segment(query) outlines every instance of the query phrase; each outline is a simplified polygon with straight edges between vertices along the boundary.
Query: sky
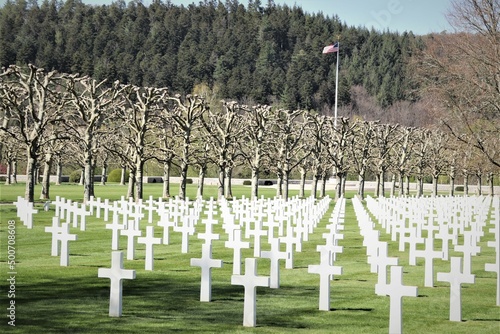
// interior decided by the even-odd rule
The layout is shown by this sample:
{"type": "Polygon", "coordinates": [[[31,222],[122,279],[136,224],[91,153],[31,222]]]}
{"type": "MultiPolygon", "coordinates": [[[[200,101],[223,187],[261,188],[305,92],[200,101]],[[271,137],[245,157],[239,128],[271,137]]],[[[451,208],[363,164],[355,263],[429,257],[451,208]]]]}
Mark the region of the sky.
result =
{"type": "MultiPolygon", "coordinates": [[[[412,31],[416,34],[421,35],[435,32],[452,31],[446,19],[445,14],[450,6],[451,0],[275,0],[276,4],[286,4],[290,6],[296,5],[302,7],[306,12],[313,13],[321,12],[325,15],[332,16],[337,15],[341,21],[350,26],[362,26],[379,30],[397,31],[401,33],[405,31],[412,31]]],[[[200,0],[171,0],[173,4],[186,6],[192,3],[198,4],[200,0]]],[[[81,0],[85,3],[90,4],[110,4],[113,0],[81,0]]],[[[149,0],[143,0],[144,5],[148,5],[151,1],[149,0]]],[[[240,3],[247,5],[247,0],[239,0],[240,3]]],[[[265,7],[267,0],[260,0],[265,7]]]]}

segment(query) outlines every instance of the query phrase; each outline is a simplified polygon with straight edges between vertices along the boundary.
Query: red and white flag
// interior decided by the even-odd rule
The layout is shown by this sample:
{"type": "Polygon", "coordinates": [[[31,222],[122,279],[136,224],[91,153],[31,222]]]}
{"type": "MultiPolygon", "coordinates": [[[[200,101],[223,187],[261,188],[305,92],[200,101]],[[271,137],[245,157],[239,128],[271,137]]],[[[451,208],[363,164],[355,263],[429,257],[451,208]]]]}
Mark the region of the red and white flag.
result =
{"type": "Polygon", "coordinates": [[[335,44],[324,47],[324,48],[322,52],[324,54],[338,52],[339,50],[338,42],[335,43],[335,44]]]}

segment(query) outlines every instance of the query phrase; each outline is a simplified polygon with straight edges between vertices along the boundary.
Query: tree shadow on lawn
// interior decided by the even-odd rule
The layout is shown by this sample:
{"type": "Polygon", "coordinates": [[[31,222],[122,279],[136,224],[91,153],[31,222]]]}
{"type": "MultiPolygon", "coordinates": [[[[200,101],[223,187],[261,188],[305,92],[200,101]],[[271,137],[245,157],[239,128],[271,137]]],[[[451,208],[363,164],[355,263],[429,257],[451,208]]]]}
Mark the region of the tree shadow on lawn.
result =
{"type": "MultiPolygon", "coordinates": [[[[69,277],[58,279],[51,278],[42,283],[27,283],[19,284],[16,299],[17,312],[16,327],[19,331],[44,333],[77,332],[106,332],[112,328],[130,326],[131,333],[136,326],[147,329],[148,323],[155,322],[158,327],[162,324],[179,327],[179,330],[190,330],[208,324],[223,324],[229,326],[241,326],[243,317],[243,299],[244,291],[242,286],[219,283],[213,285],[212,290],[213,301],[209,303],[200,302],[200,276],[195,274],[172,278],[167,271],[142,278],[140,272],[135,280],[123,280],[123,314],[120,320],[108,317],[110,280],[95,276],[69,277]]],[[[265,290],[259,290],[259,294],[265,290]]]]}

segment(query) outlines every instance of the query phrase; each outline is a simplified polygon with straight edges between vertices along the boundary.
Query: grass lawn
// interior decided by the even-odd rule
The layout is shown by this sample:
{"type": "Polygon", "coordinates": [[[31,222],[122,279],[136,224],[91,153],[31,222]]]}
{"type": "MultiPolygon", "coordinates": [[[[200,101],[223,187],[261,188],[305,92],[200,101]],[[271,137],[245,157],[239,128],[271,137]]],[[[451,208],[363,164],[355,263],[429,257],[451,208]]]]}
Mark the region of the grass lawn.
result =
{"type": "MultiPolygon", "coordinates": [[[[213,259],[223,259],[223,268],[212,270],[212,303],[200,302],[200,267],[190,267],[190,259],[201,257],[201,240],[191,235],[188,254],[181,254],[181,233],[171,233],[169,245],[156,245],[154,251],[154,271],[144,271],[145,246],[137,244],[135,260],[124,260],[124,268],[136,270],[137,279],[123,281],[123,316],[119,318],[108,317],[110,279],[97,278],[98,268],[109,268],[111,259],[111,231],[104,228],[105,222],[94,217],[87,218],[87,231],[71,228],[71,233],[78,233],[78,240],[70,242],[70,266],[59,267],[59,257],[50,257],[51,234],[44,232],[44,227],[51,225],[53,210],[44,213],[41,202],[35,204],[39,211],[34,220],[34,228],[30,231],[17,219],[14,205],[5,204],[0,206],[0,315],[0,332],[27,333],[168,333],[173,332],[226,333],[277,333],[290,332],[313,333],[387,333],[389,324],[389,297],[375,296],[374,287],[378,276],[370,272],[351,201],[347,201],[344,239],[339,244],[344,247],[343,253],[337,255],[336,265],[343,267],[343,274],[335,277],[331,284],[331,312],[318,311],[319,275],[307,273],[307,265],[320,263],[316,245],[324,243],[322,236],[334,205],[333,200],[330,208],[308,242],[304,242],[302,252],[294,254],[294,269],[285,269],[283,260],[281,264],[279,289],[257,288],[257,328],[243,328],[243,287],[230,285],[233,259],[232,249],[225,249],[224,244],[227,238],[219,224],[213,232],[221,234],[221,239],[213,242],[213,259]],[[15,221],[15,249],[16,253],[15,298],[8,298],[8,293],[7,236],[9,221],[15,221]],[[15,300],[16,327],[8,326],[9,300],[15,300]]],[[[487,246],[487,242],[494,239],[488,225],[484,230],[485,234],[480,243],[481,253],[471,260],[476,283],[462,285],[462,322],[449,322],[449,284],[435,280],[433,288],[424,288],[424,260],[419,258],[416,266],[409,266],[407,253],[399,252],[397,242],[390,243],[389,256],[399,256],[399,263],[404,266],[404,284],[418,286],[418,298],[403,297],[403,331],[407,333],[500,333],[500,307],[495,306],[496,274],[484,271],[484,263],[495,263],[493,248],[487,246]]],[[[52,197],[58,195],[76,200],[82,197],[81,186],[63,185],[51,188],[52,197]]],[[[104,198],[117,199],[126,194],[126,188],[116,185],[96,186],[96,195],[104,198]]],[[[0,202],[13,202],[17,196],[24,194],[24,185],[0,186],[0,202]]],[[[258,259],[258,275],[269,276],[269,259],[258,259]]],[[[161,195],[161,185],[145,185],[145,197],[161,195]]],[[[449,262],[434,260],[435,272],[449,272],[449,262]]],[[[234,186],[234,196],[250,195],[250,187],[234,186]]],[[[261,195],[274,196],[276,189],[260,187],[261,195]]],[[[216,196],[216,187],[206,187],[206,197],[216,196]]],[[[188,196],[195,198],[196,185],[189,185],[188,196]]],[[[253,250],[242,250],[242,258],[253,257],[253,250]]],[[[120,236],[120,248],[125,252],[126,238],[120,236]]],[[[390,237],[381,232],[381,240],[390,241],[390,237]]],[[[156,228],[155,236],[161,237],[161,230],[156,228]]],[[[197,231],[203,231],[204,225],[198,224],[197,231]]],[[[457,256],[461,254],[451,252],[449,256],[457,256]]],[[[174,184],[172,194],[178,193],[174,184]]],[[[145,230],[146,221],[140,226],[145,230]]],[[[263,250],[271,248],[266,244],[263,250]]]]}

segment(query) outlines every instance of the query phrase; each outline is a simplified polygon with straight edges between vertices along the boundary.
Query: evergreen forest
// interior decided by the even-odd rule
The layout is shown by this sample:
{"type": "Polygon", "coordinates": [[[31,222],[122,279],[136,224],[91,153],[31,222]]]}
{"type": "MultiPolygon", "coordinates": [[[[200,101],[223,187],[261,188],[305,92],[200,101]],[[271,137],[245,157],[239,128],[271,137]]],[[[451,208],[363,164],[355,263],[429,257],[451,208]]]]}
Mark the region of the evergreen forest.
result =
{"type": "MultiPolygon", "coordinates": [[[[118,0],[109,5],[87,5],[78,0],[59,1],[55,0],[8,0],[0,9],[0,66],[6,67],[12,64],[25,65],[30,63],[48,70],[90,76],[98,81],[104,79],[145,87],[166,87],[173,93],[188,94],[202,87],[207,88],[219,98],[232,99],[241,103],[274,105],[289,109],[311,109],[327,115],[332,114],[335,104],[336,53],[322,54],[323,47],[340,40],[339,106],[349,117],[354,113],[368,119],[405,122],[405,116],[398,117],[383,115],[403,105],[407,106],[416,105],[418,84],[411,76],[410,64],[412,55],[424,46],[423,37],[411,33],[381,32],[360,27],[352,27],[337,16],[305,12],[301,7],[276,4],[272,1],[249,0],[247,7],[236,0],[206,0],[187,6],[177,6],[166,0],[154,0],[147,7],[138,0],[127,2],[118,0]]],[[[423,118],[413,117],[413,125],[420,126],[423,118]]]]}

